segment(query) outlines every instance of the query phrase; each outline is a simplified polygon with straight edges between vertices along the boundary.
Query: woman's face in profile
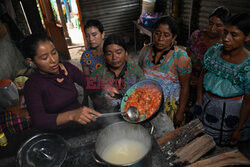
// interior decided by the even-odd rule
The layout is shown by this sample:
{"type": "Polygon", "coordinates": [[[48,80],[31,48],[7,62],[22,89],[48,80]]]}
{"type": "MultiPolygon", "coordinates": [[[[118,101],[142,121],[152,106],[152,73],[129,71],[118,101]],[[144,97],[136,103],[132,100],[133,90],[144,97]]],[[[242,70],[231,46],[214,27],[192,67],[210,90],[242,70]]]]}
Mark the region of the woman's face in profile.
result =
{"type": "Polygon", "coordinates": [[[241,47],[244,46],[244,43],[249,41],[250,36],[245,36],[245,35],[238,27],[231,25],[226,25],[225,28],[223,38],[224,50],[229,51],[231,51],[241,47]]]}
{"type": "Polygon", "coordinates": [[[57,51],[54,45],[51,41],[40,41],[38,44],[37,51],[35,56],[33,62],[36,66],[39,71],[44,74],[58,74],[59,72],[59,56],[57,51]]]}
{"type": "Polygon", "coordinates": [[[126,52],[124,48],[122,46],[115,44],[111,44],[107,46],[105,50],[105,57],[106,63],[112,67],[114,69],[118,69],[124,66],[127,60],[128,52],[126,52]]]}
{"type": "Polygon", "coordinates": [[[155,30],[153,35],[155,47],[159,50],[161,50],[170,49],[170,48],[174,42],[174,41],[176,37],[176,34],[174,37],[169,27],[169,25],[165,24],[160,24],[155,30]]]}
{"type": "Polygon", "coordinates": [[[90,48],[95,49],[102,46],[103,41],[104,37],[104,33],[103,31],[102,35],[98,28],[94,27],[90,27],[88,28],[87,28],[85,32],[86,32],[86,36],[88,44],[89,44],[90,48]]]}
{"type": "Polygon", "coordinates": [[[208,31],[208,35],[213,38],[216,37],[223,35],[224,28],[224,24],[221,20],[221,19],[215,16],[213,16],[209,18],[208,31]]]}

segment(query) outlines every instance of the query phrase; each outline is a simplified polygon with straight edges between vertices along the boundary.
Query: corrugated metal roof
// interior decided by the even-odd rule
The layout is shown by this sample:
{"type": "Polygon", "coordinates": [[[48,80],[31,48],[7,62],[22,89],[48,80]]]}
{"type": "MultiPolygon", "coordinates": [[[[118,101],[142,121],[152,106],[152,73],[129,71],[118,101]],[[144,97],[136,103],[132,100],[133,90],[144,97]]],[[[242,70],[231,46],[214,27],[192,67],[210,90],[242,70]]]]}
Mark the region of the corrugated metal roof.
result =
{"type": "Polygon", "coordinates": [[[140,2],[140,0],[90,0],[79,0],[79,4],[80,6],[84,24],[90,19],[97,19],[101,21],[104,26],[105,31],[107,35],[108,35],[112,33],[132,33],[133,31],[133,25],[132,21],[138,19],[141,11],[140,2]]]}
{"type": "Polygon", "coordinates": [[[179,26],[180,32],[180,34],[181,44],[185,44],[186,40],[188,39],[189,29],[189,25],[191,20],[190,19],[190,12],[192,8],[192,0],[183,0],[181,4],[180,19],[181,17],[182,24],[180,28],[179,26]]]}

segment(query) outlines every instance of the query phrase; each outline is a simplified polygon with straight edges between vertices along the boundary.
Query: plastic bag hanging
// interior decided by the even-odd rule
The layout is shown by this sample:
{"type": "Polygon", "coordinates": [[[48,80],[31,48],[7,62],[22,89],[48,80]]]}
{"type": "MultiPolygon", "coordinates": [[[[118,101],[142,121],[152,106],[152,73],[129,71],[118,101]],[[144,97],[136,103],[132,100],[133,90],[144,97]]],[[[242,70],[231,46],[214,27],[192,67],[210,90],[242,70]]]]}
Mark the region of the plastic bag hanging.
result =
{"type": "Polygon", "coordinates": [[[19,100],[19,96],[18,91],[15,85],[11,80],[7,79],[1,79],[0,82],[0,104],[2,107],[6,107],[7,108],[12,107],[18,104],[19,100]]]}

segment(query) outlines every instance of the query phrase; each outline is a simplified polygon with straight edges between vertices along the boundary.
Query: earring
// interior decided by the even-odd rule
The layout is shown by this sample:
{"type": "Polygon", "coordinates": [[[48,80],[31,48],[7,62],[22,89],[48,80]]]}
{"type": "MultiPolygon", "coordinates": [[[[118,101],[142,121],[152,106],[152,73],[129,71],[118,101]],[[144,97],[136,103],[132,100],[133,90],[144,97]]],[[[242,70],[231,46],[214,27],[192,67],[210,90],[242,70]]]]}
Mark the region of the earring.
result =
{"type": "Polygon", "coordinates": [[[29,62],[29,67],[34,69],[38,68],[36,66],[30,63],[29,62]]]}
{"type": "Polygon", "coordinates": [[[174,39],[171,44],[171,47],[175,45],[176,43],[176,41],[174,39]]]}

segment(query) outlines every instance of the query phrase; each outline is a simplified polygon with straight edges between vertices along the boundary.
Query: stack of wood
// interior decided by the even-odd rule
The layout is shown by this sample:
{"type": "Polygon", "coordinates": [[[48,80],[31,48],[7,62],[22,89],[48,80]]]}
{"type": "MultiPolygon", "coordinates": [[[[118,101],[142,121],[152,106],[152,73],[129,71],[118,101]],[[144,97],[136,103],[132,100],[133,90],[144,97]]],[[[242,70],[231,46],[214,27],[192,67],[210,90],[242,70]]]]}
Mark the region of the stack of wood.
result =
{"type": "Polygon", "coordinates": [[[219,167],[231,165],[250,165],[250,160],[248,159],[241,153],[237,149],[227,152],[225,152],[215,156],[210,156],[212,157],[206,159],[202,158],[204,155],[213,150],[215,150],[216,145],[212,137],[206,134],[203,134],[204,128],[201,122],[197,119],[192,121],[186,125],[175,130],[161,137],[157,141],[161,148],[165,156],[166,156],[167,162],[166,166],[175,166],[204,167],[219,167]]]}

